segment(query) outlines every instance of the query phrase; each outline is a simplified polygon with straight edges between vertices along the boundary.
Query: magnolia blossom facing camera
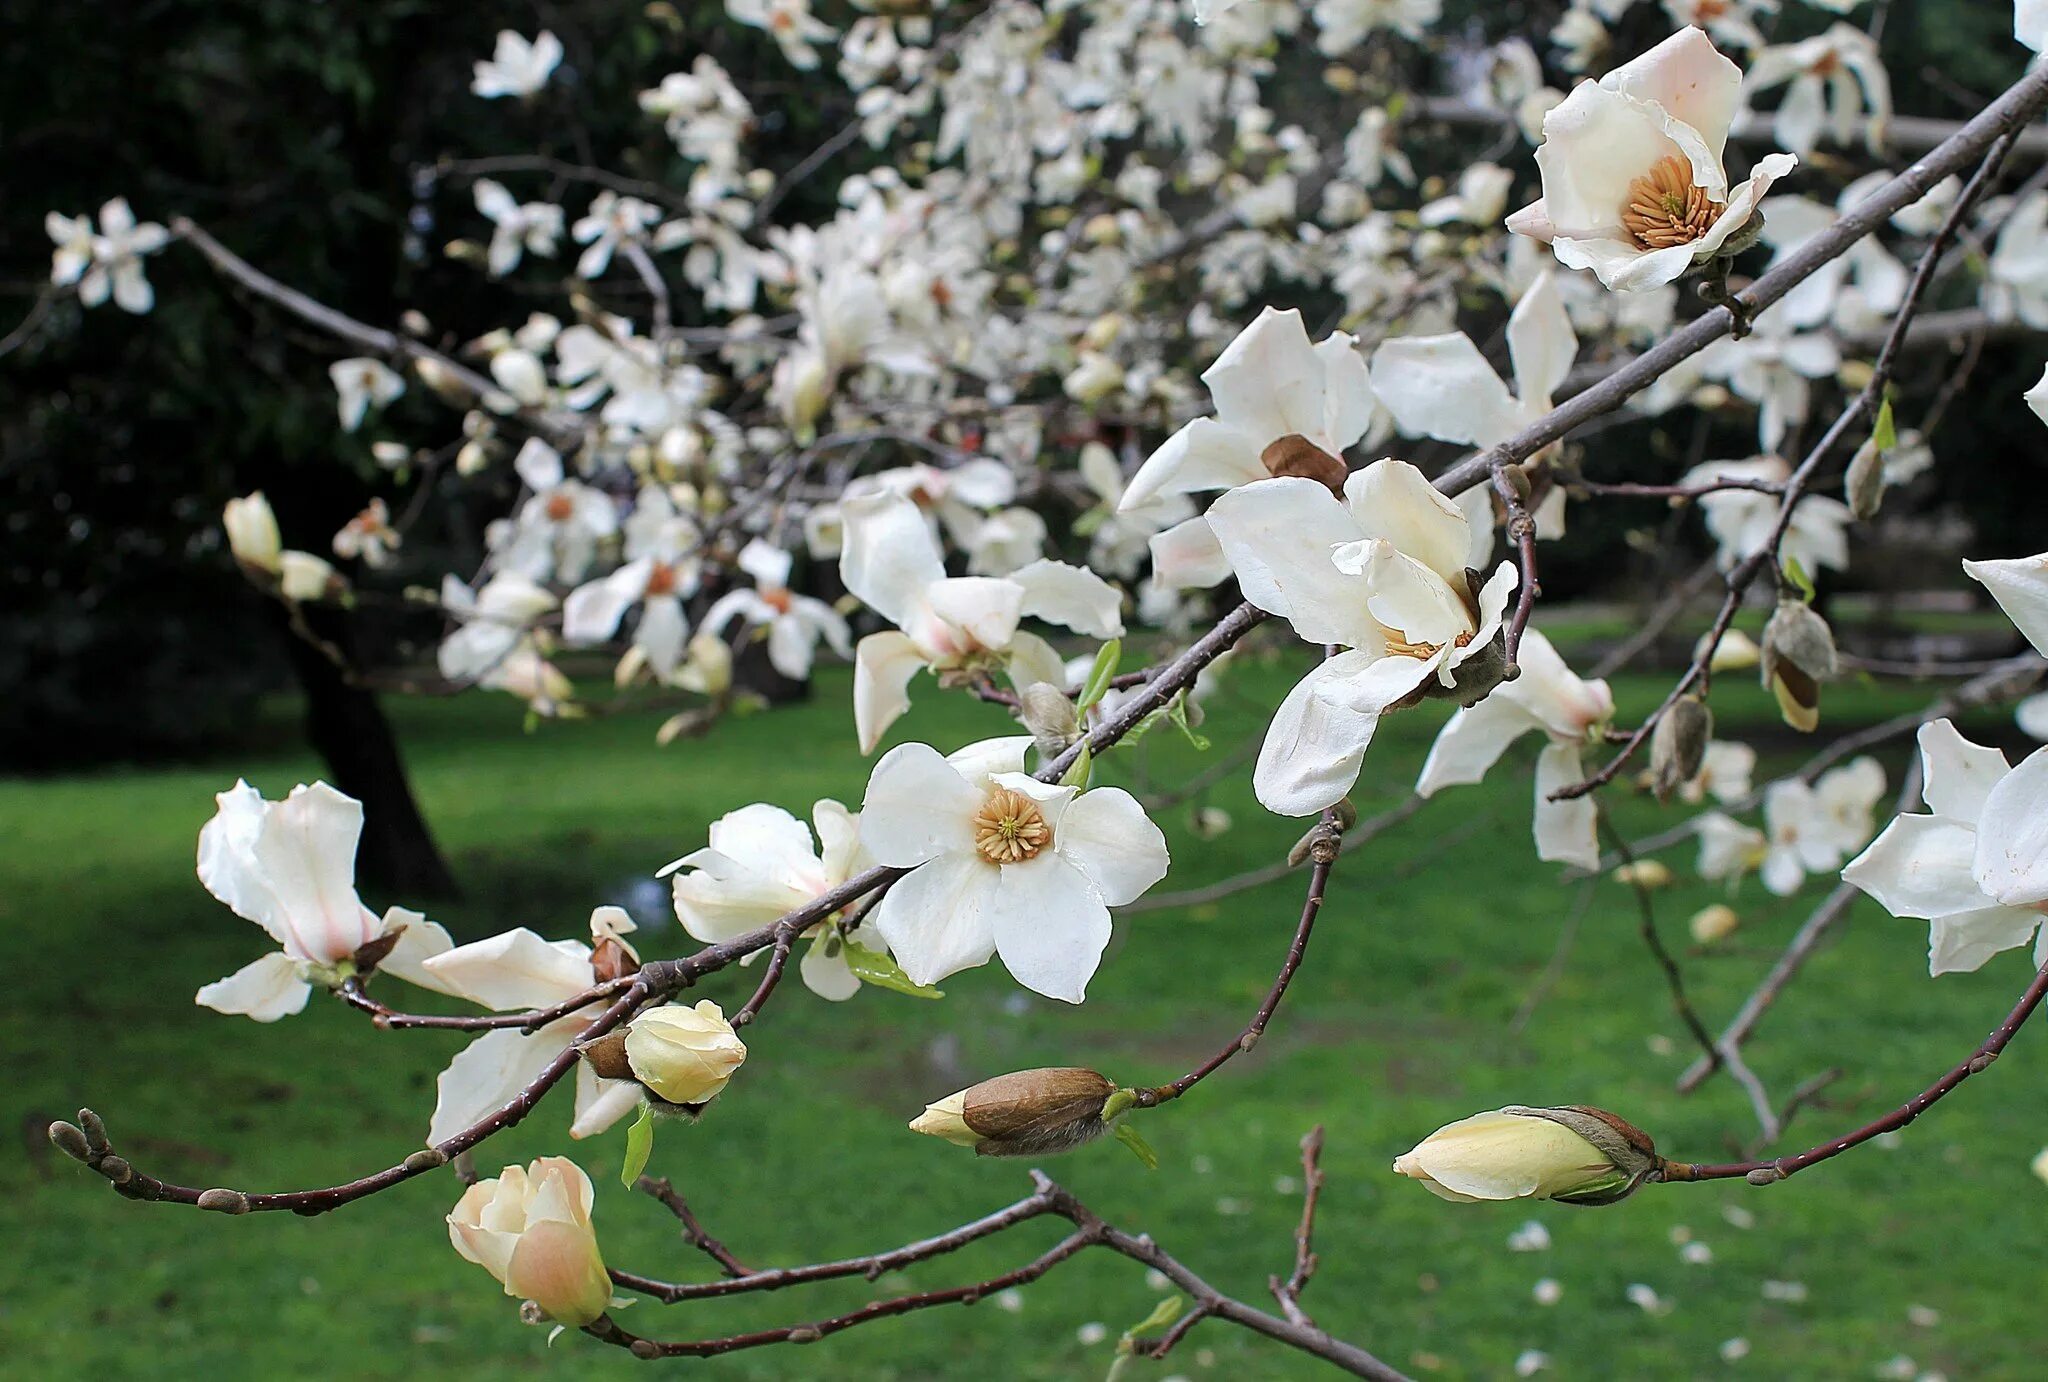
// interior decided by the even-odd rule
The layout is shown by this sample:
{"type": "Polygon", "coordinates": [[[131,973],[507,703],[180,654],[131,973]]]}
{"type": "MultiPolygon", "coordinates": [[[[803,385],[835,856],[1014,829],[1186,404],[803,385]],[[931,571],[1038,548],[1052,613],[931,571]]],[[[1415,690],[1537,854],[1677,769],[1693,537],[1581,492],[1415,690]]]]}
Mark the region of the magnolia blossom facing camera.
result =
{"type": "Polygon", "coordinates": [[[452,1245],[463,1258],[487,1269],[511,1297],[532,1301],[545,1316],[565,1326],[583,1326],[602,1316],[610,1305],[611,1285],[591,1221],[593,1186],[580,1167],[563,1157],[541,1157],[524,1168],[513,1166],[468,1188],[446,1218],[452,1245]]]}
{"type": "Polygon", "coordinates": [[[1797,165],[1794,154],[1773,153],[1758,161],[1748,178],[1732,184],[1723,160],[1728,134],[1740,103],[1742,73],[1699,28],[1687,28],[1595,82],[1582,83],[1543,118],[1543,141],[1536,154],[1544,192],[1542,198],[1507,218],[1508,229],[1551,245],[1560,262],[1574,269],[1591,269],[1610,290],[1641,291],[1671,283],[1693,266],[1738,245],[1767,189],[1797,165]]]}

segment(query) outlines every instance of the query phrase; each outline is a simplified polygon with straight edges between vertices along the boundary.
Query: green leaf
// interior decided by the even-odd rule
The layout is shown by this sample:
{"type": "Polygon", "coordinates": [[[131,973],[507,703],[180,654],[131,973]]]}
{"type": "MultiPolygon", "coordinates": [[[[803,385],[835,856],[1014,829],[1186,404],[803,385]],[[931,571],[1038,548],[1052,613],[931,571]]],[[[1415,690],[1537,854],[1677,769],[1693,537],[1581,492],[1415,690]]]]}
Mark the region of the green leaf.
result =
{"type": "Polygon", "coordinates": [[[1190,719],[1188,699],[1184,692],[1176,696],[1166,709],[1171,722],[1180,728],[1196,751],[1205,753],[1210,747],[1209,739],[1196,731],[1190,719]]]}
{"type": "Polygon", "coordinates": [[[1080,752],[1072,764],[1060,779],[1061,785],[1072,786],[1085,790],[1092,773],[1092,751],[1085,739],[1080,746],[1080,752]]]}
{"type": "Polygon", "coordinates": [[[1127,1147],[1150,1170],[1156,1170],[1159,1164],[1158,1157],[1147,1141],[1127,1122],[1118,1125],[1114,1130],[1115,1137],[1127,1147]]]}
{"type": "Polygon", "coordinates": [[[1897,444],[1897,436],[1891,401],[1887,393],[1881,405],[1872,431],[1871,440],[1875,449],[1881,453],[1893,450],[1897,444]]]}
{"type": "Polygon", "coordinates": [[[1121,639],[1112,639],[1101,646],[1077,703],[1077,712],[1083,713],[1099,702],[1107,691],[1120,663],[1121,639]]]}
{"type": "Polygon", "coordinates": [[[1185,1300],[1179,1294],[1171,1294],[1161,1299],[1144,1319],[1125,1332],[1124,1339],[1129,1340],[1153,1332],[1165,1329],[1179,1318],[1185,1307],[1185,1300]]]}
{"type": "Polygon", "coordinates": [[[848,940],[844,945],[844,955],[849,968],[861,982],[918,998],[937,999],[943,997],[942,990],[911,981],[892,956],[848,940]]]}
{"type": "Polygon", "coordinates": [[[1110,517],[1109,509],[1100,507],[1086,512],[1076,519],[1072,526],[1073,535],[1078,538],[1091,538],[1110,517]]]}
{"type": "Polygon", "coordinates": [[[1804,602],[1811,604],[1816,597],[1816,589],[1811,579],[1796,558],[1789,558],[1784,562],[1783,570],[1786,578],[1799,592],[1804,602]]]}
{"type": "Polygon", "coordinates": [[[644,1171],[650,1157],[654,1138],[652,1106],[642,1103],[637,1120],[628,1128],[625,1157],[621,1172],[621,1184],[630,1189],[644,1171]]]}

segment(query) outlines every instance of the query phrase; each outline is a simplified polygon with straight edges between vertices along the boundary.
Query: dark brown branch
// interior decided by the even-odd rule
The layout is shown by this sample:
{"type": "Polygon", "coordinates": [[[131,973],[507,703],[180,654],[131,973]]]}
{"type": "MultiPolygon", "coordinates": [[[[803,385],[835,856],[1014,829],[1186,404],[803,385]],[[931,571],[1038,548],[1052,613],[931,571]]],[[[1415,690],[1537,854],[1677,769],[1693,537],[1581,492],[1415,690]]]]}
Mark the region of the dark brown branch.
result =
{"type": "Polygon", "coordinates": [[[740,1278],[750,1275],[750,1270],[734,1256],[724,1244],[704,1229],[685,1199],[667,1178],[656,1178],[643,1175],[636,1180],[633,1188],[655,1199],[669,1209],[681,1225],[685,1241],[711,1258],[729,1277],[740,1278]]]}
{"type": "Polygon", "coordinates": [[[1319,1262],[1313,1247],[1314,1222],[1324,1178],[1319,1162],[1324,1140],[1324,1128],[1318,1123],[1301,1141],[1302,1164],[1304,1189],[1302,1213],[1294,1236],[1295,1258],[1292,1271],[1284,1283],[1277,1276],[1269,1278],[1269,1288],[1287,1318],[1299,1326],[1313,1328],[1314,1324],[1301,1305],[1300,1299],[1319,1262]]]}
{"type": "MultiPolygon", "coordinates": [[[[1640,933],[1645,945],[1664,974],[1674,1008],[1689,1032],[1701,1047],[1711,1068],[1723,1064],[1724,1055],[1699,1017],[1687,993],[1682,972],[1657,930],[1654,902],[1649,886],[1639,878],[1631,876],[1629,885],[1637,900],[1640,933]]],[[[1621,856],[1624,868],[1635,861],[1626,842],[1612,826],[1603,809],[1597,816],[1600,828],[1621,856]]]]}

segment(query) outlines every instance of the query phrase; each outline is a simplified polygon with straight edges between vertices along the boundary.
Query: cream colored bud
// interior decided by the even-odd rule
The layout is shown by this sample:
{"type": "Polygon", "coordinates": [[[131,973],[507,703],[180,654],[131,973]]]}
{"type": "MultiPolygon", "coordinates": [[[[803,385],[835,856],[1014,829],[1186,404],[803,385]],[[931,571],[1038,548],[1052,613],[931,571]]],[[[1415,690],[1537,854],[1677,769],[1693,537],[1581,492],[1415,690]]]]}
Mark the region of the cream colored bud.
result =
{"type": "Polygon", "coordinates": [[[1616,868],[1612,874],[1614,880],[1627,886],[1651,889],[1661,889],[1672,885],[1675,880],[1674,872],[1661,861],[1653,859],[1643,859],[1624,864],[1616,868]]]}
{"type": "MultiPolygon", "coordinates": [[[[1710,671],[1716,673],[1733,670],[1745,670],[1756,666],[1760,660],[1760,651],[1754,641],[1740,629],[1729,629],[1716,645],[1708,665],[1710,671]]],[[[1705,648],[1706,641],[1704,636],[1694,649],[1696,658],[1705,648]]]]}
{"type": "Polygon", "coordinates": [[[245,567],[277,575],[281,565],[281,537],[274,513],[261,490],[244,497],[228,501],[223,512],[223,524],[232,554],[245,567]]]}
{"type": "Polygon", "coordinates": [[[1740,918],[1733,908],[1725,904],[1712,904],[1696,912],[1690,919],[1688,925],[1693,939],[1700,945],[1715,945],[1736,931],[1740,924],[1740,918]]]}
{"type": "Polygon", "coordinates": [[[1611,1203],[1633,1192],[1659,1163],[1649,1138],[1616,1116],[1588,1107],[1538,1108],[1510,1106],[1495,1112],[1478,1114],[1443,1127],[1394,1162],[1395,1172],[1420,1180],[1426,1189],[1446,1200],[1463,1203],[1533,1198],[1594,1205],[1611,1203]]]}
{"type": "Polygon", "coordinates": [[[330,564],[318,556],[297,550],[286,550],[279,555],[279,591],[287,601],[306,602],[324,599],[339,589],[345,589],[345,582],[330,564]]]}
{"type": "Polygon", "coordinates": [[[1833,636],[1825,620],[1809,606],[1795,599],[1781,600],[1765,630],[1760,659],[1762,683],[1775,694],[1785,723],[1802,732],[1812,732],[1819,723],[1820,684],[1834,675],[1837,665],[1833,636]]]}
{"type": "Polygon", "coordinates": [[[421,356],[413,360],[413,372],[435,395],[451,406],[460,407],[468,406],[475,392],[438,359],[421,356]]]}
{"type": "Polygon", "coordinates": [[[610,1306],[611,1286],[590,1220],[594,1192],[586,1174],[569,1159],[543,1156],[525,1168],[507,1167],[500,1176],[471,1185],[447,1217],[452,1245],[465,1259],[484,1267],[503,1285],[507,1295],[532,1302],[546,1316],[564,1325],[581,1326],[596,1320],[610,1306]]]}
{"type": "Polygon", "coordinates": [[[1651,762],[1652,790],[1660,802],[1668,800],[1673,791],[1697,777],[1713,728],[1712,711],[1697,697],[1688,695],[1679,698],[1658,722],[1651,739],[1651,762]]]}
{"type": "Polygon", "coordinates": [[[677,671],[674,680],[679,687],[715,698],[724,695],[732,684],[733,662],[731,649],[721,637],[700,632],[692,638],[687,646],[687,660],[677,671]]]}
{"type": "Polygon", "coordinates": [[[716,1002],[702,999],[693,1007],[669,1005],[644,1012],[634,1019],[625,1032],[625,1053],[633,1076],[665,1103],[698,1106],[717,1096],[745,1060],[748,1052],[716,1002]]]}
{"type": "Polygon", "coordinates": [[[1085,1068],[1057,1067],[1015,1072],[990,1079],[932,1104],[908,1126],[914,1131],[943,1138],[987,1156],[1027,1156],[1057,1153],[1083,1144],[1104,1131],[1103,1108],[1117,1087],[1100,1073],[1085,1068]]]}
{"type": "Polygon", "coordinates": [[[1880,512],[1886,484],[1884,456],[1871,438],[1865,441],[1852,460],[1844,481],[1845,495],[1852,517],[1859,521],[1868,521],[1880,512]]]}
{"type": "Polygon", "coordinates": [[[813,435],[816,421],[823,413],[830,399],[833,385],[831,374],[822,356],[811,350],[801,350],[778,361],[774,372],[771,393],[789,430],[800,438],[813,435]]]}
{"type": "Polygon", "coordinates": [[[1076,367],[1062,379],[1062,390],[1075,401],[1084,404],[1095,404],[1121,387],[1124,377],[1123,369],[1113,358],[1098,351],[1083,350],[1076,367]]]}

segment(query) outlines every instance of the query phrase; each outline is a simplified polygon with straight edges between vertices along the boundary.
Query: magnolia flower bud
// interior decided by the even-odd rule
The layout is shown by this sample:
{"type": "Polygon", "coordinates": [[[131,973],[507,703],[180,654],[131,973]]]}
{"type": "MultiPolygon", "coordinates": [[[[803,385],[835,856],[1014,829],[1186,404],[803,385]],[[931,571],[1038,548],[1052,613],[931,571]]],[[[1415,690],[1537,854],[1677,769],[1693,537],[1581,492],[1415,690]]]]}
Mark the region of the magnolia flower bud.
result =
{"type": "Polygon", "coordinates": [[[1701,945],[1713,945],[1725,939],[1739,927],[1740,918],[1733,908],[1725,904],[1712,904],[1696,912],[1689,920],[1689,930],[1694,940],[1701,945]]]}
{"type": "Polygon", "coordinates": [[[545,1315],[564,1325],[582,1326],[606,1313],[612,1288],[590,1221],[594,1190],[584,1171],[564,1157],[542,1157],[525,1168],[507,1167],[498,1178],[482,1180],[469,1187],[447,1218],[452,1245],[466,1259],[484,1267],[503,1284],[507,1295],[533,1302],[545,1315]]]}
{"type": "Polygon", "coordinates": [[[246,567],[275,575],[279,573],[281,561],[281,538],[274,513],[261,490],[244,497],[228,501],[224,509],[223,522],[232,555],[246,567]]]}
{"type": "Polygon", "coordinates": [[[1117,1086],[1090,1068],[1038,1068],[1002,1075],[953,1094],[929,1106],[909,1127],[914,1131],[944,1138],[986,1156],[1024,1156],[1055,1153],[1081,1145],[1103,1132],[1102,1110],[1117,1086]]]}
{"type": "MultiPolygon", "coordinates": [[[[1753,640],[1739,629],[1727,630],[1715,646],[1708,665],[1710,672],[1717,673],[1732,670],[1744,670],[1756,666],[1760,659],[1760,652],[1753,640]]],[[[1706,637],[1695,648],[1695,656],[1705,649],[1706,637]]]]}
{"type": "Polygon", "coordinates": [[[1820,683],[1833,676],[1837,668],[1834,642],[1827,622],[1809,606],[1795,599],[1781,600],[1765,630],[1761,656],[1762,683],[1774,693],[1786,724],[1804,733],[1817,728],[1820,683]]]}
{"type": "Polygon", "coordinates": [[[1852,517],[1859,521],[1867,521],[1876,516],[1881,507],[1886,484],[1884,457],[1872,438],[1865,441],[1853,458],[1844,480],[1844,491],[1852,517]]]}
{"type": "Polygon", "coordinates": [[[1623,864],[1614,870],[1612,876],[1616,881],[1628,886],[1649,889],[1661,889],[1669,886],[1676,880],[1673,871],[1661,861],[1653,859],[1644,859],[1623,864]]]}
{"type": "Polygon", "coordinates": [[[417,378],[445,403],[453,407],[466,407],[473,396],[473,390],[459,377],[438,359],[419,355],[413,361],[413,370],[417,378]]]}
{"type": "Polygon", "coordinates": [[[324,599],[336,590],[346,588],[342,578],[328,562],[312,554],[295,550],[281,552],[278,560],[279,592],[287,601],[306,602],[324,599]]]}
{"type": "Polygon", "coordinates": [[[1674,791],[1697,776],[1713,729],[1713,712],[1696,696],[1685,696],[1678,699],[1658,722],[1651,739],[1651,761],[1652,789],[1659,802],[1667,801],[1674,791]]]}
{"type": "Polygon", "coordinates": [[[632,1020],[615,1047],[607,1040],[581,1048],[598,1074],[611,1078],[630,1077],[643,1084],[656,1098],[671,1105],[700,1106],[716,1096],[744,1061],[748,1052],[716,1002],[702,999],[693,1008],[671,1004],[644,1012],[632,1020]]]}
{"type": "Polygon", "coordinates": [[[1098,351],[1082,350],[1076,367],[1062,379],[1062,390],[1075,401],[1086,405],[1098,402],[1121,387],[1124,380],[1124,370],[1113,358],[1098,351]]]}
{"type": "Polygon", "coordinates": [[[1032,733],[1040,753],[1047,760],[1057,757],[1078,737],[1080,730],[1075,705],[1060,688],[1045,682],[1036,682],[1025,688],[1020,697],[1020,717],[1025,727],[1032,733]]]}
{"type": "Polygon", "coordinates": [[[771,394],[791,432],[803,438],[812,434],[815,421],[823,412],[830,398],[834,381],[823,357],[813,351],[803,350],[779,360],[774,371],[771,394]]]}
{"type": "Polygon", "coordinates": [[[1610,1204],[1628,1196],[1656,1171],[1660,1163],[1650,1138],[1615,1115],[1585,1106],[1550,1108],[1510,1106],[1495,1112],[1481,1113],[1439,1129],[1393,1163],[1395,1172],[1418,1179],[1438,1197],[1458,1203],[1540,1197],[1584,1206],[1610,1204]]]}

